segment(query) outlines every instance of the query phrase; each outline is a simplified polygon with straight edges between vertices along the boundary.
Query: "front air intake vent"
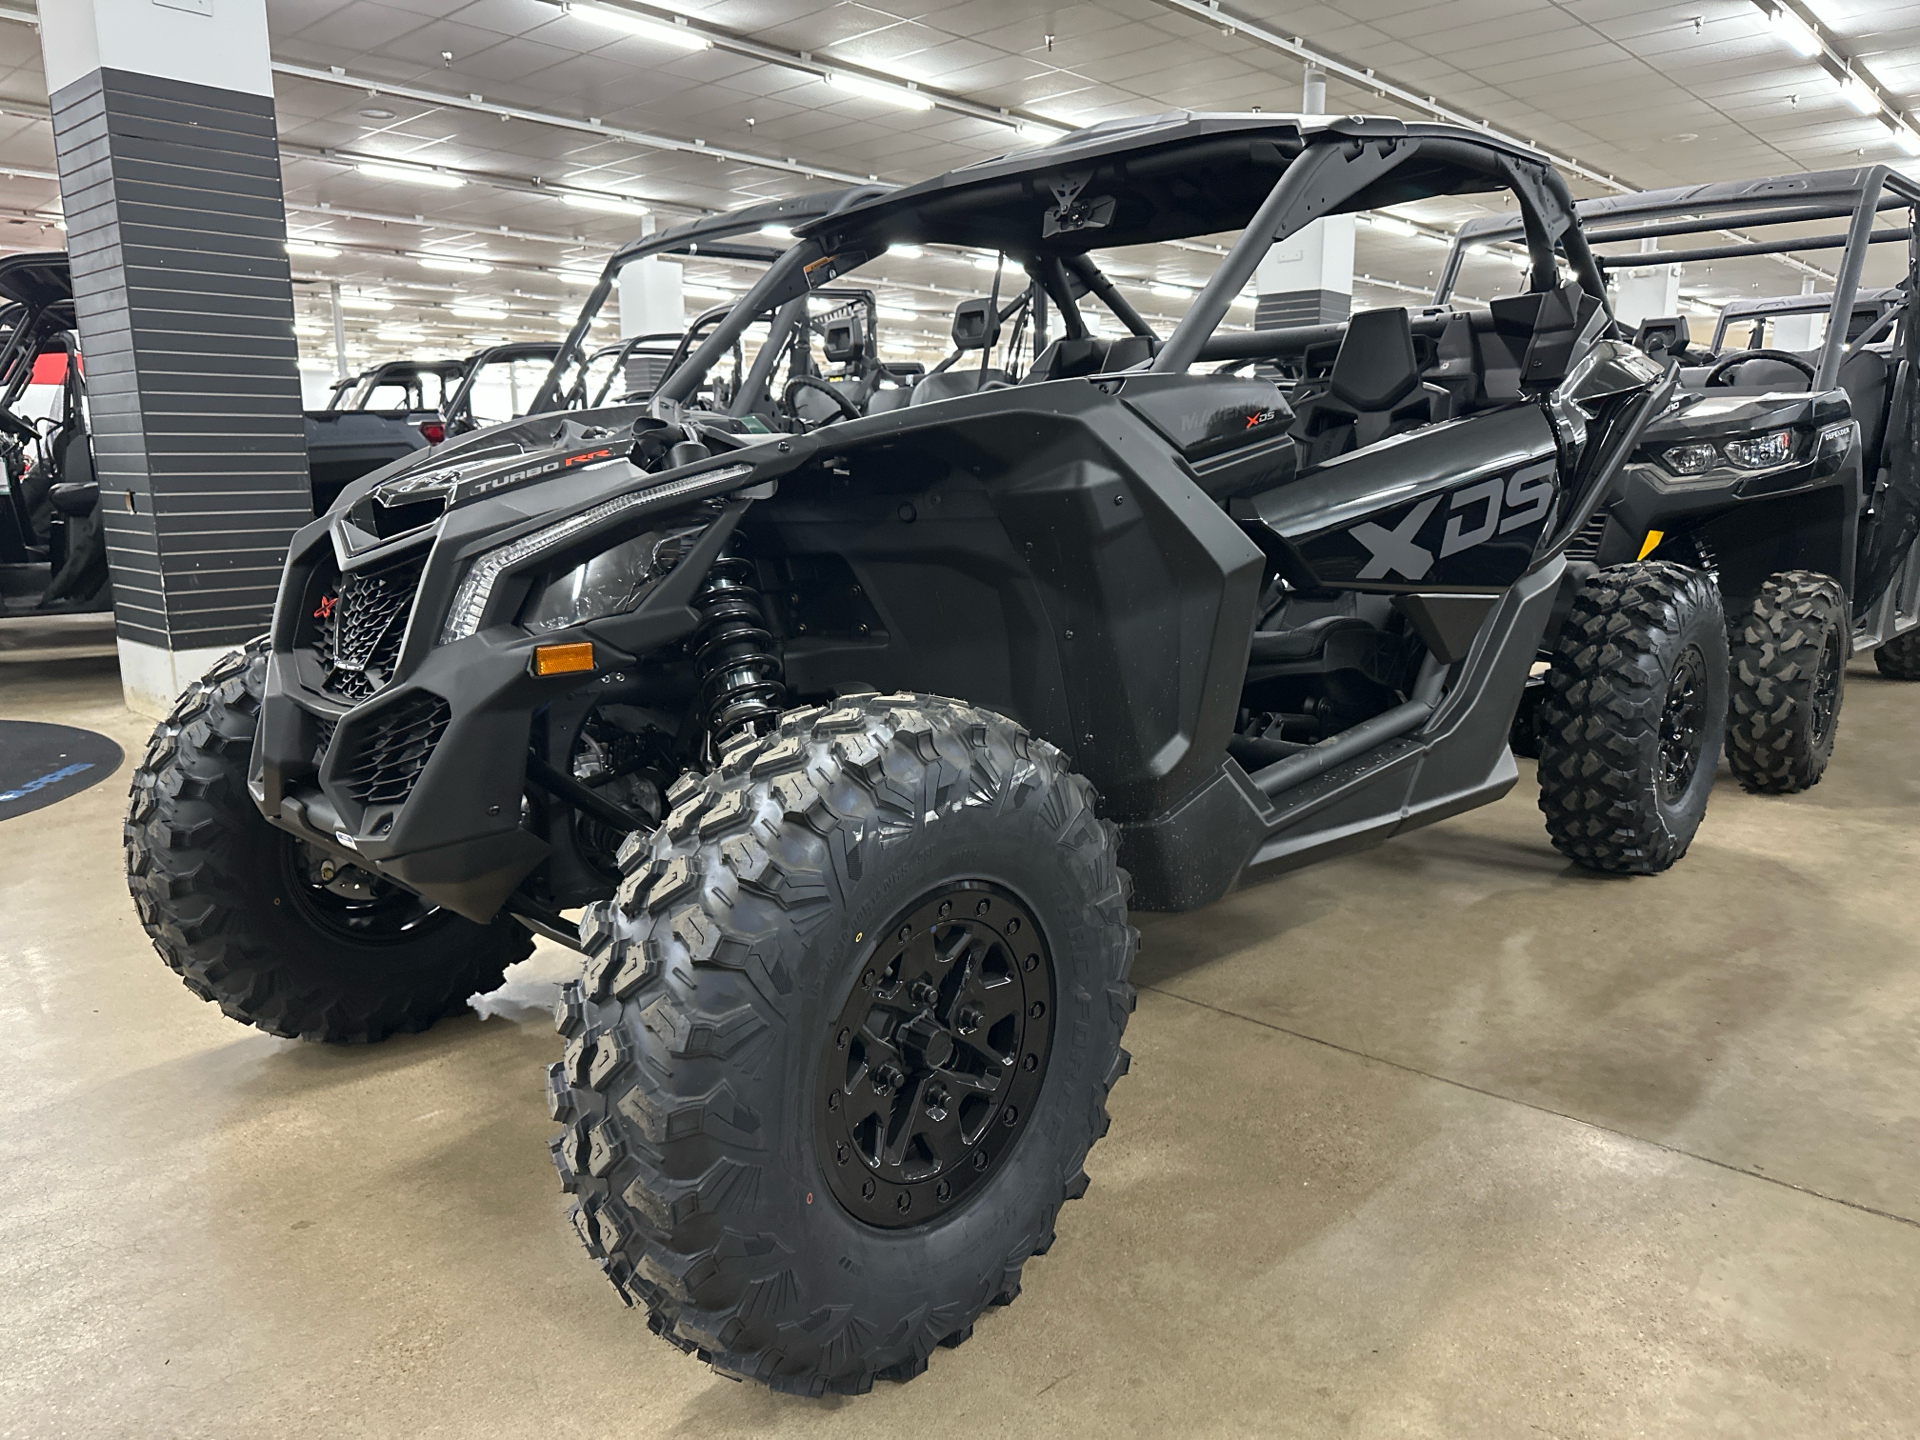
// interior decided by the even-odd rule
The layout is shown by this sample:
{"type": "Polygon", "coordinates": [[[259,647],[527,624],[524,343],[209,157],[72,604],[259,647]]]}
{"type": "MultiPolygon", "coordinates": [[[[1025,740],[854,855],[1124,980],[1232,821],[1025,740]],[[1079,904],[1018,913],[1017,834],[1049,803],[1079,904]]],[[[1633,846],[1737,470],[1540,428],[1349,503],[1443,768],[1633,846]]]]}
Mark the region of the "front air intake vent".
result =
{"type": "Polygon", "coordinates": [[[424,552],[376,570],[352,572],[340,578],[332,594],[322,597],[314,618],[320,622],[313,633],[312,647],[323,668],[322,693],[352,705],[377,695],[392,680],[405,636],[408,617],[426,560],[424,552]]]}
{"type": "Polygon", "coordinates": [[[336,780],[347,793],[365,807],[397,805],[408,799],[435,746],[444,734],[452,716],[447,701],[429,692],[420,691],[406,695],[360,724],[336,770],[336,780]]]}

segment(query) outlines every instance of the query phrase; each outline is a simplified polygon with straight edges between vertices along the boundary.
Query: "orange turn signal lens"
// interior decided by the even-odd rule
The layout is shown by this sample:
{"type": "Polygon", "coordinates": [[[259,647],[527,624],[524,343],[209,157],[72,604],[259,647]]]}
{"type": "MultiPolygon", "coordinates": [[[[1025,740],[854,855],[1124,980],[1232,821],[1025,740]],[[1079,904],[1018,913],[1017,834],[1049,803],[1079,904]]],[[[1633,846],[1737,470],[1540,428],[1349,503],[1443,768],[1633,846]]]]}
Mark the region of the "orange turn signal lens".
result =
{"type": "Polygon", "coordinates": [[[537,677],[545,677],[592,671],[595,667],[593,647],[590,642],[541,645],[534,650],[533,671],[537,677]]]}

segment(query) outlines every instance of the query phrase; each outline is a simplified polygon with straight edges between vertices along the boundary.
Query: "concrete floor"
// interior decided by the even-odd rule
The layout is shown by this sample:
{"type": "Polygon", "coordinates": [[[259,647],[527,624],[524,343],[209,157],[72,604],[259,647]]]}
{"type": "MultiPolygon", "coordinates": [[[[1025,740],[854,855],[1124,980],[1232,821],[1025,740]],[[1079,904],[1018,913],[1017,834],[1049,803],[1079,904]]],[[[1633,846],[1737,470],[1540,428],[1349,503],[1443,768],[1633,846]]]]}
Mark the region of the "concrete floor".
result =
{"type": "MultiPolygon", "coordinates": [[[[1028,1267],[1025,1294],[914,1383],[848,1401],[797,1402],[723,1380],[649,1336],[577,1247],[546,1157],[539,1068],[557,1053],[545,1008],[565,952],[542,951],[475,1015],[362,1052],[281,1042],[238,1027],[189,995],[152,955],[125,897],[118,840],[125,776],[0,829],[0,1435],[53,1436],[1002,1435],[1911,1436],[1920,1431],[1920,787],[1912,746],[1920,696],[1854,666],[1834,771],[1806,796],[1761,800],[1723,782],[1690,857],[1665,878],[1605,881],[1570,870],[1547,846],[1529,784],[1497,805],[1368,854],[1258,883],[1196,916],[1144,918],[1133,1075],[1118,1089],[1088,1198],[1064,1210],[1054,1251],[1028,1267]]],[[[102,729],[137,755],[148,726],[121,709],[110,659],[0,662],[0,714],[102,729]]]]}

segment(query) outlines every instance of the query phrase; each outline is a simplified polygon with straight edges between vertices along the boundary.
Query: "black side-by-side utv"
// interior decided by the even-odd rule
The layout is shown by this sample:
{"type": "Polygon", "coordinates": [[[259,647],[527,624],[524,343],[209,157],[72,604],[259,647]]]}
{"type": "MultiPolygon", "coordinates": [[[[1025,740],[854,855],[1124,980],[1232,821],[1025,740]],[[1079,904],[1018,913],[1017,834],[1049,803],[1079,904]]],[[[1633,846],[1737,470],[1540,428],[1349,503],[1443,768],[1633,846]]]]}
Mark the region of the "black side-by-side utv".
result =
{"type": "Polygon", "coordinates": [[[113,603],[100,494],[92,463],[92,442],[66,255],[59,252],[32,252],[0,258],[0,558],[0,617],[107,611],[113,603]],[[35,410],[29,395],[57,387],[57,398],[35,410]]]}
{"type": "MultiPolygon", "coordinates": [[[[1596,257],[1602,271],[1645,267],[1651,259],[1638,243],[1653,237],[1710,237],[1707,243],[1656,252],[1658,264],[1699,264],[1764,255],[1840,256],[1834,286],[1828,293],[1731,304],[1715,329],[1715,348],[1695,346],[1684,316],[1650,318],[1639,325],[1636,343],[1679,364],[1679,387],[1670,405],[1650,422],[1602,507],[1568,549],[1572,563],[1599,566],[1644,557],[1702,567],[1714,576],[1730,621],[1731,690],[1726,755],[1735,776],[1751,791],[1793,793],[1818,782],[1832,755],[1848,655],[1871,650],[1883,676],[1920,680],[1920,330],[1909,322],[1908,300],[1920,275],[1920,248],[1914,240],[1920,184],[1885,166],[1713,184],[1584,201],[1578,207],[1591,244],[1632,246],[1596,257]],[[1825,321],[1820,342],[1783,347],[1775,337],[1783,320],[1812,311],[1825,321]],[[1896,272],[1897,284],[1863,287],[1870,256],[1896,272]],[[1809,225],[1844,220],[1845,230],[1807,233],[1809,225]]],[[[1436,298],[1447,300],[1469,248],[1525,239],[1518,221],[1492,216],[1460,228],[1436,298]]]]}
{"type": "MultiPolygon", "coordinates": [[[[555,1016],[566,1048],[548,1078],[558,1166],[582,1242],[659,1335],[727,1373],[814,1395],[912,1377],[1017,1289],[1064,1201],[1083,1194],[1132,1003],[1130,906],[1181,911],[1223,895],[1244,871],[1345,852],[1499,798],[1519,777],[1506,734],[1567,577],[1566,550],[1674,390],[1674,372],[1618,338],[1565,184],[1540,156],[1460,128],[1366,118],[1180,115],[1097,128],[895,192],[848,193],[795,226],[798,239],[641,406],[546,414],[464,437],[359,482],[293,543],[270,634],[196,684],[157,732],[135,778],[127,825],[130,888],[159,951],[197,993],[272,1033],[358,1041],[425,1026],[525,953],[532,930],[578,945],[586,960],[555,1016]],[[1356,315],[1325,378],[1288,387],[1225,371],[1286,352],[1296,332],[1227,329],[1227,310],[1271,245],[1329,214],[1460,193],[1510,194],[1526,221],[1527,289],[1459,318],[1465,351],[1447,386],[1425,382],[1405,310],[1356,315]],[[707,376],[765,316],[802,320],[809,295],[904,243],[998,252],[1011,283],[956,310],[954,356],[905,394],[881,387],[812,419],[778,369],[791,326],[714,409],[707,376]],[[1239,237],[1175,331],[1156,335],[1091,254],[1232,231],[1239,237]],[[1099,303],[1125,334],[1097,334],[1082,304],[1099,303]]],[[[1654,873],[1684,853],[1705,808],[1723,723],[1728,661],[1718,593],[1699,569],[1662,561],[1613,566],[1575,584],[1553,652],[1556,727],[1541,791],[1552,841],[1583,866],[1654,873]]]]}

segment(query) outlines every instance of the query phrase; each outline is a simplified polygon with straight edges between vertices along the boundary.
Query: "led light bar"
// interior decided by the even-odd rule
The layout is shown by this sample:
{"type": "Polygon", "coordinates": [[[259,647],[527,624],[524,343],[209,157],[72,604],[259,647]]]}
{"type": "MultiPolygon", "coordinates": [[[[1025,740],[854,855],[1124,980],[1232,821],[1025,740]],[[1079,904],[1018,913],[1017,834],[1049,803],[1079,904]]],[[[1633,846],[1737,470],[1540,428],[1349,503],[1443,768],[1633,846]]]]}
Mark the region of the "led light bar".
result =
{"type": "Polygon", "coordinates": [[[826,76],[827,84],[850,93],[908,110],[927,111],[933,109],[933,100],[912,90],[859,76],[834,71],[826,76]]]}
{"type": "Polygon", "coordinates": [[[595,22],[624,30],[637,37],[691,51],[703,50],[711,46],[710,40],[686,26],[652,19],[622,9],[575,0],[570,13],[595,22]]]}

